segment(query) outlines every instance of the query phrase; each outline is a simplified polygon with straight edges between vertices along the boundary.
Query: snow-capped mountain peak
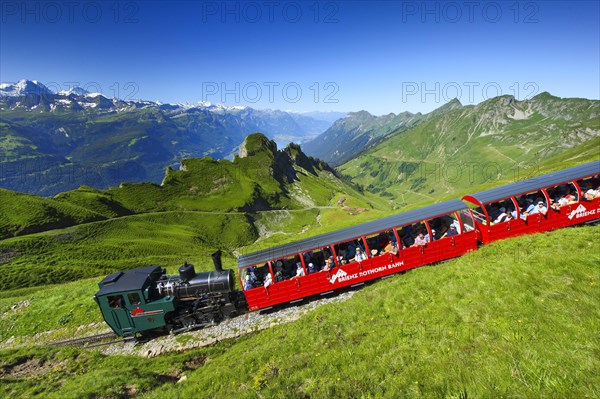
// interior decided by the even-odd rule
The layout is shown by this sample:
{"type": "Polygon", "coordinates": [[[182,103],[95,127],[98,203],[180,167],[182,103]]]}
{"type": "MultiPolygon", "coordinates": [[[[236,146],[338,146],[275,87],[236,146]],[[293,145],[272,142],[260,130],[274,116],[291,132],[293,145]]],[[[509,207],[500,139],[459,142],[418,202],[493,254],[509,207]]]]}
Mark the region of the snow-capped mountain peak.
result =
{"type": "Polygon", "coordinates": [[[73,94],[80,96],[84,96],[90,94],[90,92],[80,87],[76,86],[77,87],[73,87],[68,90],[64,90],[59,92],[58,94],[66,96],[73,94]]]}
{"type": "Polygon", "coordinates": [[[54,94],[51,90],[41,83],[35,80],[26,80],[22,79],[15,83],[0,83],[0,97],[9,97],[22,96],[28,94],[36,94],[40,95],[49,94],[54,94]]]}

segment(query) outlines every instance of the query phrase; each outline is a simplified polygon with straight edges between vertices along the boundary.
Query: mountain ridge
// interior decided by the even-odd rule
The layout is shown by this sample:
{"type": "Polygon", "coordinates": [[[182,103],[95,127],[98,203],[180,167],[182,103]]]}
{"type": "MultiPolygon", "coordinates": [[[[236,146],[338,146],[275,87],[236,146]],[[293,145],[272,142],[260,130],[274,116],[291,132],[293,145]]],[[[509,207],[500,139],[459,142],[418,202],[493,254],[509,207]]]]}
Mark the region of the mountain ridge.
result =
{"type": "Polygon", "coordinates": [[[290,144],[282,149],[278,149],[276,143],[260,133],[254,133],[246,137],[240,148],[240,154],[232,160],[217,160],[211,157],[183,159],[178,171],[167,165],[160,185],[151,182],[139,183],[122,183],[117,187],[102,189],[82,186],[75,190],[59,193],[52,199],[0,189],[0,198],[4,206],[0,211],[0,239],[84,223],[143,213],[176,211],[225,212],[254,212],[268,210],[290,210],[334,206],[338,198],[342,196],[355,198],[362,208],[368,206],[367,201],[350,185],[339,178],[334,170],[325,163],[305,155],[297,144],[290,144]]]}
{"type": "Polygon", "coordinates": [[[538,166],[550,159],[562,159],[560,155],[568,153],[577,158],[577,151],[586,159],[600,159],[600,101],[583,99],[562,99],[545,92],[529,100],[519,101],[510,95],[491,98],[476,105],[455,108],[434,116],[411,128],[397,131],[360,155],[337,168],[339,173],[368,190],[386,196],[397,206],[402,206],[440,192],[448,194],[467,189],[472,185],[486,183],[517,176],[518,172],[538,166]]]}
{"type": "Polygon", "coordinates": [[[307,154],[323,160],[335,166],[345,163],[359,154],[376,145],[390,135],[396,132],[406,130],[419,124],[428,119],[457,108],[461,108],[462,104],[456,98],[446,104],[427,114],[415,113],[404,111],[397,114],[391,113],[380,116],[375,116],[364,110],[349,113],[343,118],[335,122],[330,128],[314,139],[304,144],[304,149],[307,154]]]}
{"type": "Polygon", "coordinates": [[[31,81],[21,81],[16,84],[3,84],[4,95],[0,97],[0,147],[4,150],[1,156],[0,187],[12,190],[50,196],[91,183],[104,188],[117,185],[122,181],[161,181],[165,164],[176,167],[183,158],[211,156],[219,158],[232,157],[245,137],[253,131],[261,131],[280,144],[292,141],[300,142],[325,130],[331,123],[305,115],[275,110],[258,110],[248,107],[229,107],[218,104],[175,105],[143,101],[126,101],[114,98],[110,99],[98,93],[86,93],[76,88],[61,93],[52,93],[31,81]]]}

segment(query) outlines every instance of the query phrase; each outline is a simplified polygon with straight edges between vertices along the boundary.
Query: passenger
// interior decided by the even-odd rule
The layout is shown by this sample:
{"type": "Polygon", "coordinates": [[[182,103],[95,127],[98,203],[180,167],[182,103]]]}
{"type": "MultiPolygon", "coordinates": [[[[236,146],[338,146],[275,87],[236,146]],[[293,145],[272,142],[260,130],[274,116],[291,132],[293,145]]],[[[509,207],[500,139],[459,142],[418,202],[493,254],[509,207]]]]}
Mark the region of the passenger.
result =
{"type": "Polygon", "coordinates": [[[371,257],[374,257],[378,255],[379,253],[380,252],[376,249],[372,249],[371,252],[371,257]]]}
{"type": "Polygon", "coordinates": [[[275,273],[275,280],[276,282],[280,282],[284,280],[284,278],[283,273],[281,269],[277,269],[275,273]]]}
{"type": "Polygon", "coordinates": [[[510,212],[509,211],[506,215],[506,218],[504,220],[505,222],[509,221],[514,220],[513,214],[510,212]]]}
{"type": "Polygon", "coordinates": [[[250,275],[247,275],[245,284],[244,289],[246,291],[251,289],[254,288],[251,282],[251,278],[250,275]]]}
{"type": "Polygon", "coordinates": [[[314,264],[312,262],[308,264],[308,274],[310,274],[314,273],[318,271],[314,264]]]}
{"type": "Polygon", "coordinates": [[[569,201],[564,197],[561,197],[558,201],[557,206],[560,207],[568,205],[569,201]]]}
{"type": "Polygon", "coordinates": [[[449,228],[447,232],[446,231],[446,236],[450,237],[458,234],[456,227],[453,223],[449,228]]]}
{"type": "Polygon", "coordinates": [[[559,211],[561,206],[560,203],[560,199],[557,201],[553,199],[550,199],[550,208],[556,211],[559,211]]]}
{"type": "Polygon", "coordinates": [[[428,243],[427,242],[424,236],[423,232],[420,232],[414,241],[413,247],[418,246],[424,246],[428,243]]]}
{"type": "Polygon", "coordinates": [[[367,259],[367,257],[363,252],[359,246],[358,248],[357,246],[356,251],[354,258],[350,259],[350,261],[355,261],[360,262],[367,259]]]}
{"type": "Polygon", "coordinates": [[[424,236],[424,238],[426,242],[430,242],[435,240],[436,230],[432,229],[432,240],[429,233],[426,233],[424,236]]]}
{"type": "Polygon", "coordinates": [[[298,263],[295,277],[301,277],[305,275],[305,273],[301,263],[298,263]]]}
{"type": "Polygon", "coordinates": [[[327,259],[323,268],[321,271],[330,271],[333,267],[333,261],[331,259],[327,259]]]}
{"type": "Polygon", "coordinates": [[[394,237],[386,247],[384,252],[387,253],[393,254],[394,255],[398,255],[400,249],[398,243],[394,237]]]}
{"type": "Polygon", "coordinates": [[[522,213],[521,214],[521,219],[526,220],[528,215],[531,214],[531,213],[535,208],[536,207],[533,202],[534,202],[533,199],[529,198],[526,200],[528,204],[528,205],[524,212],[522,213]]]}
{"type": "Polygon", "coordinates": [[[587,190],[584,195],[584,198],[587,200],[592,200],[596,198],[600,197],[600,186],[598,190],[594,190],[591,185],[588,185],[589,188],[587,190]]]}
{"type": "Polygon", "coordinates": [[[257,280],[257,278],[253,267],[250,267],[248,270],[248,276],[250,279],[250,281],[253,285],[257,280]]]}
{"type": "Polygon", "coordinates": [[[573,204],[577,202],[577,200],[575,196],[570,192],[572,191],[568,191],[564,198],[568,201],[568,204],[573,204]]]}
{"type": "Polygon", "coordinates": [[[273,283],[272,278],[270,273],[267,273],[265,277],[264,284],[265,289],[273,283]]]}
{"type": "Polygon", "coordinates": [[[494,224],[503,222],[506,218],[507,215],[505,206],[500,208],[500,213],[494,221],[494,224]]]}
{"type": "Polygon", "coordinates": [[[394,240],[393,240],[389,242],[384,249],[383,248],[382,254],[391,253],[396,254],[398,253],[398,249],[397,242],[394,240]]]}
{"type": "Polygon", "coordinates": [[[488,213],[490,216],[490,220],[494,220],[497,219],[502,212],[497,206],[488,206],[487,209],[488,209],[488,213]]]}
{"type": "Polygon", "coordinates": [[[526,207],[525,213],[529,213],[535,208],[534,201],[532,198],[527,198],[527,209],[526,207]]]}
{"type": "MultiPolygon", "coordinates": [[[[454,228],[458,234],[461,230],[460,223],[458,220],[454,220],[451,225],[450,227],[454,226],[454,228]]],[[[468,213],[465,215],[469,216],[468,213]]]]}
{"type": "Polygon", "coordinates": [[[534,209],[530,214],[542,213],[540,214],[545,215],[547,214],[547,209],[543,201],[539,201],[534,209]]]}

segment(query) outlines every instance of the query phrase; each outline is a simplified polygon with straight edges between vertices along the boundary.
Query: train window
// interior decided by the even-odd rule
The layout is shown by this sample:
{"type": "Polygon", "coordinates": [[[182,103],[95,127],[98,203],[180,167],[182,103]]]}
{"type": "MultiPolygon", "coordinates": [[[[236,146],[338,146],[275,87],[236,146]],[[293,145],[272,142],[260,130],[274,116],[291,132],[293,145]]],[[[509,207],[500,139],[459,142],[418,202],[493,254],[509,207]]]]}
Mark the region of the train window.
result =
{"type": "Polygon", "coordinates": [[[348,263],[352,261],[356,256],[356,248],[361,248],[361,252],[365,254],[365,248],[362,239],[358,238],[342,243],[334,245],[335,252],[338,257],[338,264],[343,265],[348,263]]]}
{"type": "Polygon", "coordinates": [[[396,241],[395,233],[391,230],[386,231],[371,235],[366,237],[367,244],[369,248],[370,252],[370,256],[377,256],[385,253],[389,253],[392,249],[393,243],[397,242],[396,241]]]}
{"type": "Polygon", "coordinates": [[[300,255],[296,255],[288,257],[279,259],[273,262],[274,282],[279,282],[287,280],[295,276],[296,275],[297,265],[300,261],[301,264],[300,255]]]}
{"type": "Polygon", "coordinates": [[[139,294],[137,293],[129,293],[128,296],[129,303],[132,305],[137,305],[141,304],[141,300],[139,294]]]}
{"type": "Polygon", "coordinates": [[[517,213],[515,203],[510,198],[490,203],[485,205],[488,214],[490,219],[491,224],[495,224],[505,222],[516,218],[517,213]]]}
{"type": "MultiPolygon", "coordinates": [[[[264,284],[266,277],[270,272],[268,263],[263,264],[265,265],[259,266],[257,265],[252,268],[249,268],[250,275],[250,279],[254,288],[255,287],[261,286],[264,284]]],[[[272,278],[274,276],[271,276],[271,280],[272,278]]]]}
{"type": "Polygon", "coordinates": [[[415,242],[415,238],[421,233],[425,236],[428,233],[424,223],[423,222],[419,222],[413,224],[397,228],[398,233],[402,244],[402,248],[413,246],[415,242]]]}
{"type": "Polygon", "coordinates": [[[240,277],[242,281],[242,285],[244,290],[248,290],[262,285],[264,274],[260,274],[265,270],[265,267],[268,272],[268,263],[264,264],[264,266],[260,267],[256,265],[245,268],[240,270],[240,277]],[[259,280],[259,275],[261,277],[259,280]]]}
{"type": "Polygon", "coordinates": [[[551,208],[557,210],[561,207],[567,205],[572,204],[578,202],[578,193],[575,185],[571,182],[572,183],[563,184],[559,185],[546,189],[547,192],[551,201],[551,208]]]}
{"type": "Polygon", "coordinates": [[[482,208],[481,207],[471,203],[472,202],[466,202],[467,206],[468,206],[475,221],[481,224],[486,225],[486,216],[482,208]]]}
{"type": "Polygon", "coordinates": [[[583,199],[589,201],[600,197],[600,174],[592,177],[584,179],[578,180],[577,183],[579,186],[583,195],[583,199]]]}
{"type": "Polygon", "coordinates": [[[123,307],[124,303],[123,296],[121,295],[117,295],[113,296],[109,296],[107,297],[108,303],[111,308],[118,308],[123,307]]]}
{"type": "Polygon", "coordinates": [[[432,231],[433,238],[431,239],[436,240],[459,234],[461,230],[460,223],[456,214],[453,213],[448,215],[443,216],[429,220],[428,223],[432,231]]]}
{"type": "Polygon", "coordinates": [[[528,193],[521,196],[517,199],[518,204],[521,210],[521,218],[526,219],[529,214],[538,212],[535,209],[537,203],[541,202],[545,204],[546,203],[546,199],[542,191],[538,190],[533,192],[528,193]]]}
{"type": "MultiPolygon", "coordinates": [[[[472,214],[473,211],[465,210],[460,213],[460,217],[464,226],[465,231],[473,231],[475,228],[474,220],[472,214]]],[[[456,227],[459,234],[462,233],[461,226],[460,221],[456,227]]]]}
{"type": "Polygon", "coordinates": [[[311,251],[303,252],[304,262],[306,268],[306,272],[309,274],[322,270],[325,266],[327,259],[333,259],[333,253],[332,249],[328,246],[311,251]]]}

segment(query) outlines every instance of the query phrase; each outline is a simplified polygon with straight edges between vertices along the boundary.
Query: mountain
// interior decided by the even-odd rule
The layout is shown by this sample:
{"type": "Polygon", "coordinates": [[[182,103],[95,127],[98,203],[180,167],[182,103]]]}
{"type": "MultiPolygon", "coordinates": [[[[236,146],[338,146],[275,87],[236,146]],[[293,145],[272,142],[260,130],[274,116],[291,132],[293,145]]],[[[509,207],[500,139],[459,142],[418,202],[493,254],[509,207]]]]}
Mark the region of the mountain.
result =
{"type": "Polygon", "coordinates": [[[163,172],[162,183],[125,183],[107,190],[83,186],[75,190],[59,193],[52,199],[0,189],[0,199],[3,206],[0,212],[0,239],[40,231],[65,227],[76,224],[144,213],[182,211],[221,212],[251,212],[282,209],[290,210],[333,206],[340,197],[356,198],[357,205],[365,208],[369,206],[358,192],[350,185],[337,177],[336,173],[325,163],[305,155],[297,144],[290,144],[279,151],[274,141],[259,133],[255,133],[246,137],[233,160],[216,160],[211,157],[183,159],[177,171],[169,166],[163,172]]]}
{"type": "Polygon", "coordinates": [[[529,100],[517,101],[512,95],[493,98],[476,105],[451,109],[433,116],[410,129],[399,129],[372,148],[339,167],[338,171],[369,191],[381,194],[394,200],[395,206],[402,206],[441,194],[446,195],[460,191],[465,192],[475,184],[492,183],[502,179],[519,180],[536,174],[535,170],[544,162],[551,159],[564,163],[577,158],[591,160],[600,158],[600,101],[574,98],[559,98],[546,93],[542,93],[529,100]],[[524,175],[526,169],[531,171],[524,175]]]}
{"type": "Polygon", "coordinates": [[[1,84],[0,111],[0,160],[2,167],[0,171],[0,188],[49,196],[84,185],[92,185],[103,188],[116,185],[122,182],[151,181],[158,183],[162,179],[165,165],[177,166],[182,159],[209,155],[218,158],[231,157],[248,133],[262,131],[281,146],[293,141],[300,142],[317,135],[329,127],[331,122],[303,115],[275,110],[257,110],[244,106],[232,107],[207,103],[189,104],[165,104],[148,101],[126,101],[114,98],[110,99],[99,93],[91,93],[76,87],[55,94],[37,81],[19,81],[17,84],[1,84]]]}
{"type": "Polygon", "coordinates": [[[91,94],[90,92],[80,87],[73,87],[68,90],[59,92],[57,93],[66,96],[73,94],[80,96],[83,96],[91,94]]]}
{"type": "Polygon", "coordinates": [[[424,115],[420,113],[414,114],[407,112],[403,112],[397,115],[393,113],[377,117],[372,115],[366,111],[352,112],[342,119],[337,120],[331,127],[319,136],[303,145],[307,154],[324,160],[333,165],[338,165],[348,161],[369,148],[375,145],[390,134],[399,130],[404,130],[417,125],[431,117],[444,113],[450,110],[462,107],[459,101],[455,99],[429,114],[424,115]]]}
{"type": "Polygon", "coordinates": [[[54,94],[46,86],[39,82],[35,80],[31,81],[27,80],[21,80],[16,83],[0,83],[0,97],[17,97],[26,95],[30,94],[39,95],[49,95],[54,94]]]}

